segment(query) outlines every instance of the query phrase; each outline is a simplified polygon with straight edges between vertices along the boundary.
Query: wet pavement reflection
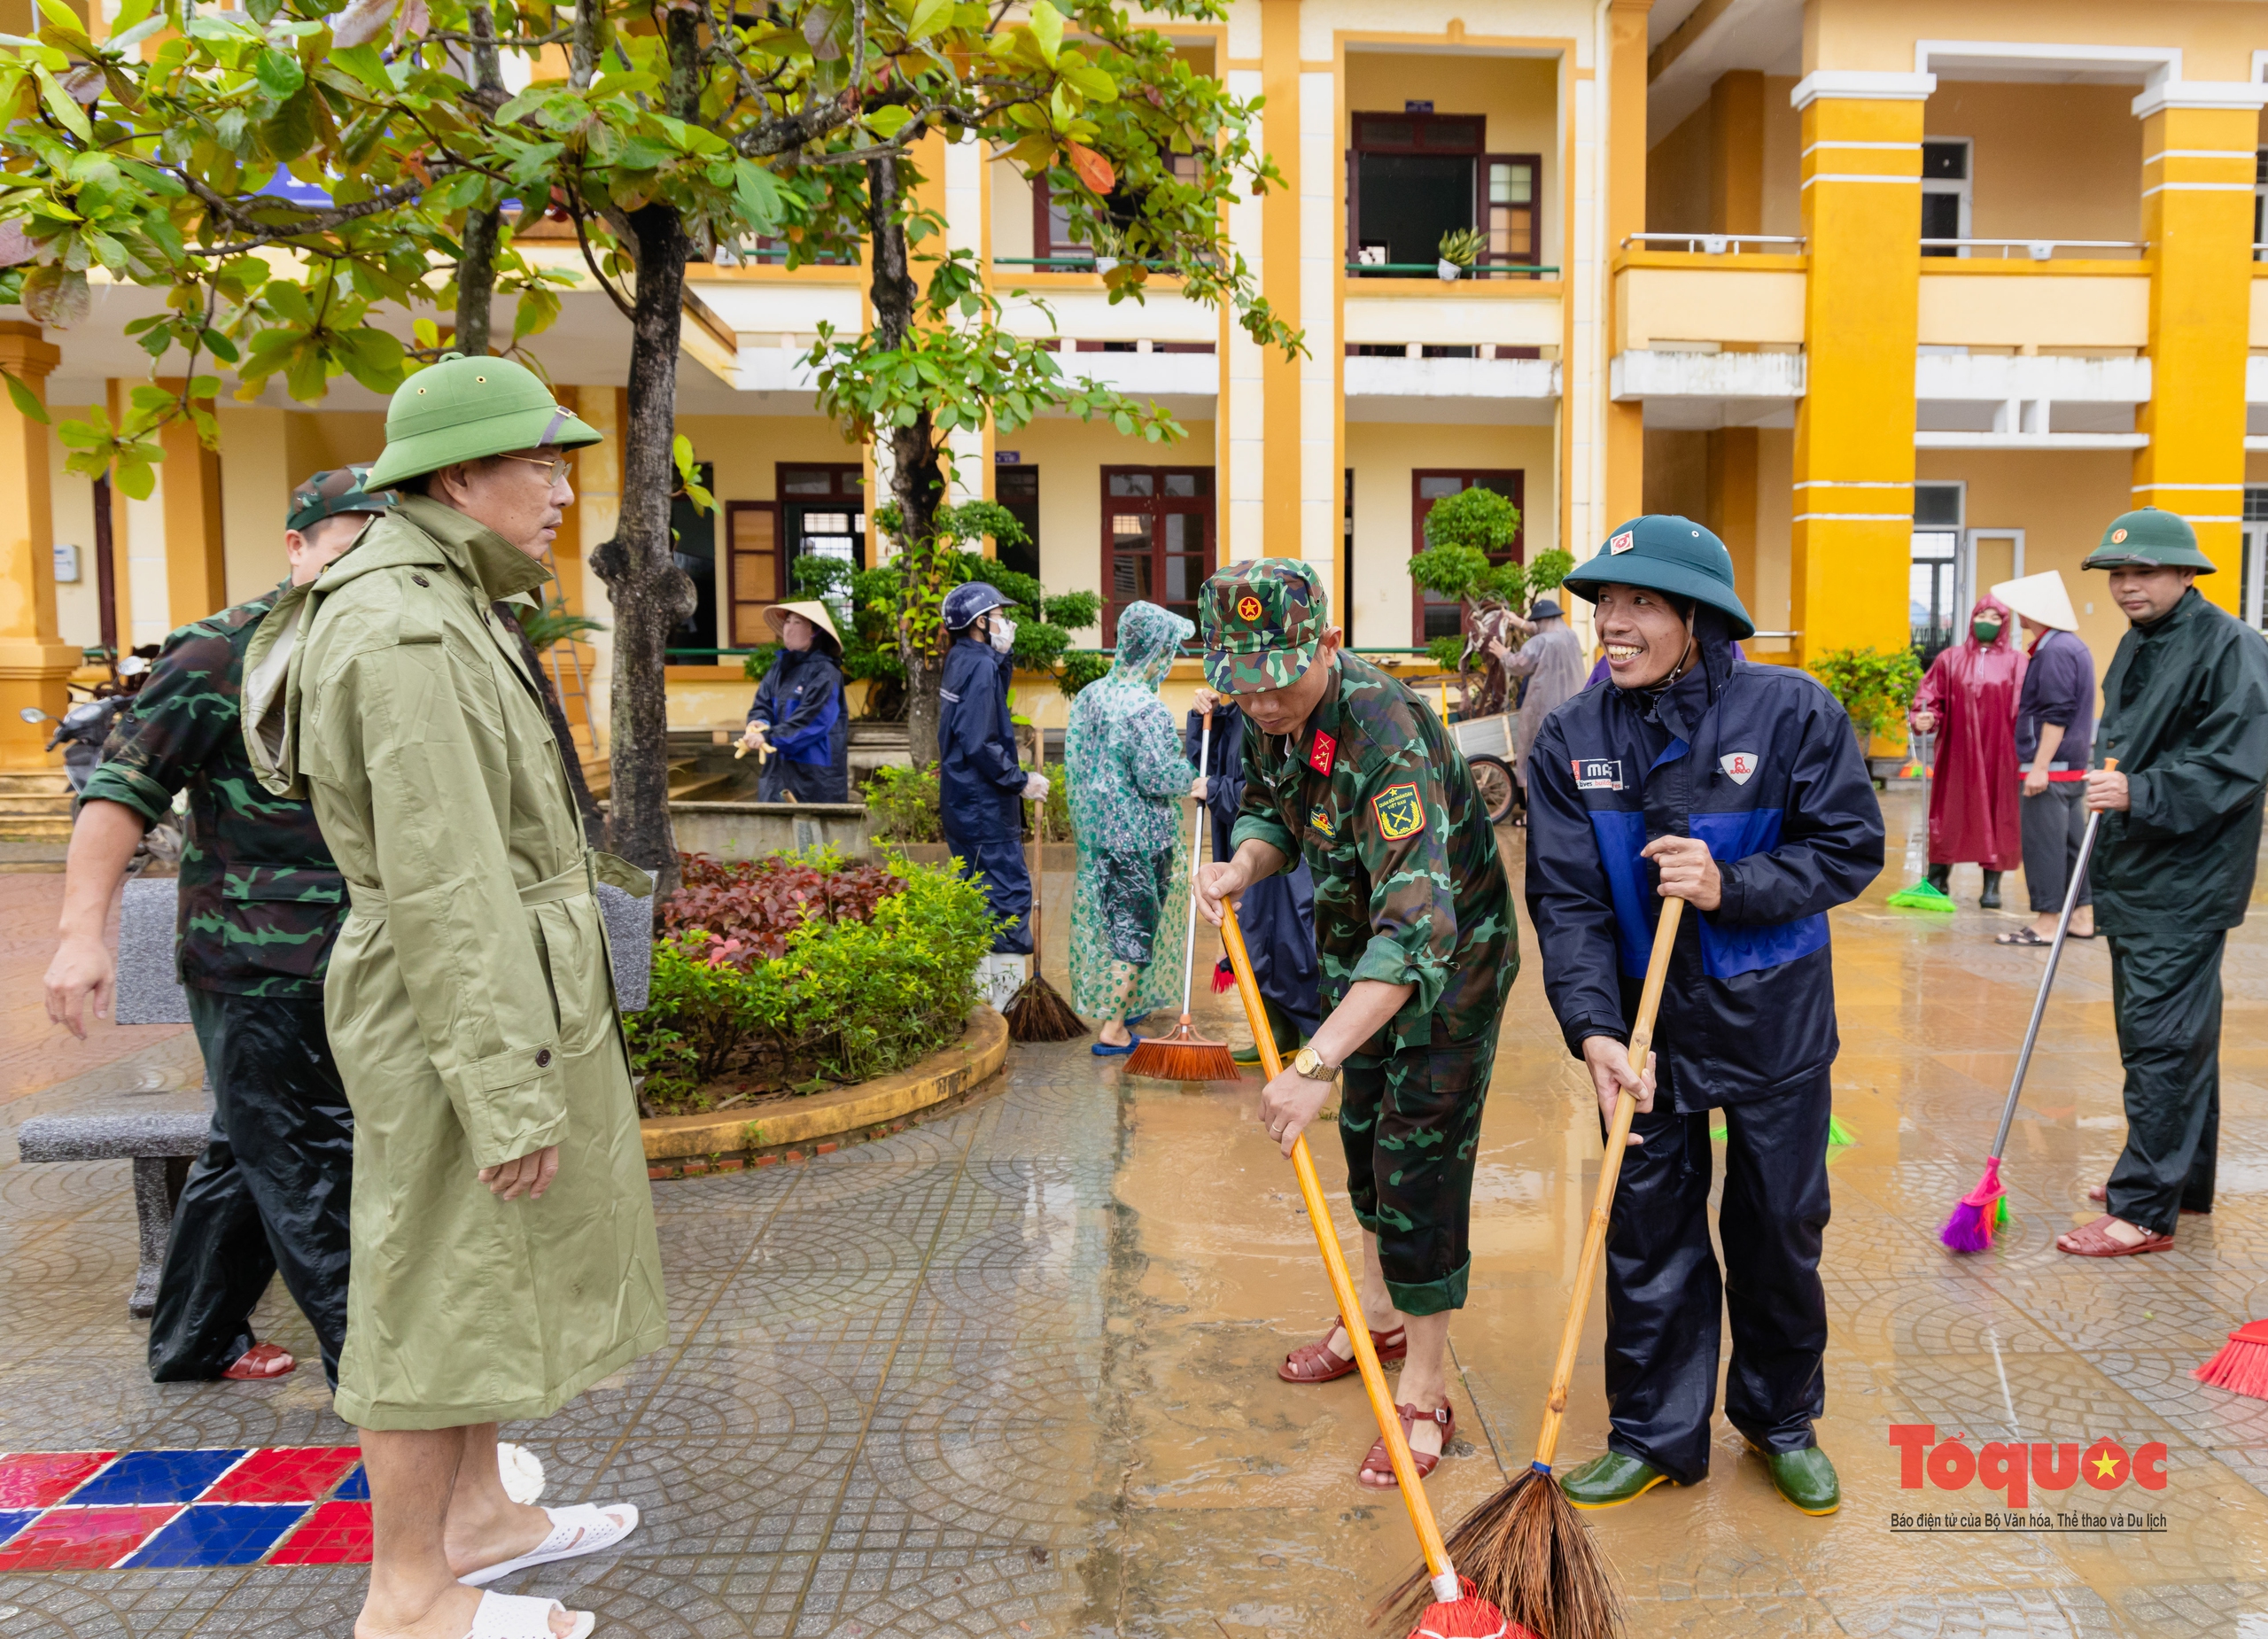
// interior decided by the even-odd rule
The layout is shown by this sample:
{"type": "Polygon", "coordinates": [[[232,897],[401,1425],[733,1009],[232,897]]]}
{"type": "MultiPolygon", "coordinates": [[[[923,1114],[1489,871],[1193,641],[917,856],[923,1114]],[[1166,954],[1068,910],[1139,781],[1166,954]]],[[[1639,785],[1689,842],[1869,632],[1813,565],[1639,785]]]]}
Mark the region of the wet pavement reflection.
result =
{"type": "MultiPolygon", "coordinates": [[[[619,1555],[537,1570],[507,1585],[598,1610],[601,1635],[958,1635],[1264,1639],[1364,1634],[1368,1602],[1415,1558],[1400,1503],[1354,1481],[1374,1431],[1357,1380],[1301,1388],[1275,1379],[1277,1360],[1321,1331],[1331,1305],[1290,1173],[1251,1118],[1259,1090],[1136,1083],[1074,1045],[1014,1050],[1003,1091],[951,1118],[804,1164],[656,1185],[674,1324],[671,1345],[544,1425],[508,1430],[545,1458],[554,1501],[634,1500],[647,1523],[619,1555]]],[[[1827,1415],[1818,1432],[1844,1480],[1842,1512],[1811,1519],[1789,1508],[1720,1420],[1711,1479],[1590,1518],[1630,1599],[1633,1635],[2268,1635],[2268,1404],[2206,1389],[2187,1376],[2240,1321],[2268,1315],[2268,968],[2259,920],[2233,936],[2227,966],[2220,1203],[2160,1256],[2082,1262],[2053,1251],[2123,1142],[2107,952],[2098,940],[2069,951],[2008,1156],[2013,1217],[1991,1254],[1955,1260],[1935,1231],[1980,1169],[2043,959],[1990,940],[2023,918],[1975,911],[1975,871],[1955,872],[1956,916],[1889,911],[1896,866],[1860,903],[1834,914],[1844,1045],[1835,1111],[1857,1141],[1831,1152],[1827,1415]],[[1963,1441],[2165,1447],[2163,1489],[2035,1487],[2021,1522],[1983,1484],[1905,1490],[1893,1425],[1963,1441]],[[2060,1526],[2079,1513],[2138,1516],[2143,1529],[2060,1526]]],[[[27,1115],[195,1101],[195,1047],[174,1037],[0,1109],[0,1452],[346,1444],[314,1370],[276,1385],[151,1386],[122,1299],[134,1270],[133,1211],[124,1164],[18,1166],[10,1135],[27,1115]]],[[[1471,1301],[1453,1330],[1460,1437],[1428,1490],[1443,1518],[1456,1519],[1527,1462],[1599,1155],[1588,1090],[1550,1020],[1524,925],[1524,967],[1505,1024],[1477,1175],[1471,1301]]],[[[361,1581],[353,1568],[268,1565],[0,1575],[0,1636],[347,1635],[361,1581]]],[[[1602,1320],[1595,1300],[1559,1460],[1570,1466],[1603,1448],[1602,1320]]],[[[312,1337],[276,1288],[261,1318],[275,1340],[312,1354],[312,1337]]],[[[1243,1040],[1233,1001],[1202,990],[1200,1026],[1243,1040]]],[[[1894,862],[1919,803],[1899,790],[1887,798],[1894,862]]],[[[1317,1155],[1333,1187],[1344,1170],[1327,1131],[1317,1155]]],[[[1068,901],[1068,872],[1050,873],[1050,908],[1068,901]]],[[[1059,984],[1064,917],[1047,919],[1059,984]]]]}

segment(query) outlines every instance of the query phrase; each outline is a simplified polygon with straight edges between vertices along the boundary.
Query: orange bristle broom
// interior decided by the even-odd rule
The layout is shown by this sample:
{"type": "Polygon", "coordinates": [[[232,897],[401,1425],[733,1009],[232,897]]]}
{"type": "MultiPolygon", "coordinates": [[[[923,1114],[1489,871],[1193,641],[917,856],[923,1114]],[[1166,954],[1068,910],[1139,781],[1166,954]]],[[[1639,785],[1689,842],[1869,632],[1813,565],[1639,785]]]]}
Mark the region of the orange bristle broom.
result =
{"type": "Polygon", "coordinates": [[[2256,1399],[2268,1400],[2268,1320],[2255,1320],[2228,1333],[2228,1343],[2210,1360],[2190,1373],[2202,1383],[2256,1399]]]}
{"type": "MultiPolygon", "coordinates": [[[[1978,1185],[1958,1203],[1940,1231],[1940,1241],[1951,1251],[1966,1254],[1990,1249],[1995,1231],[2007,1223],[2008,1207],[2000,1175],[2003,1156],[2049,994],[2065,944],[2079,889],[2084,882],[2101,820],[2101,810],[2089,815],[2044,968],[1996,1135],[1978,1185]]],[[[2105,759],[2104,771],[2116,770],[2117,758],[2105,759]]]]}
{"type": "MultiPolygon", "coordinates": [[[[1444,1544],[1413,1463],[1393,1395],[1389,1390],[1341,1250],[1303,1132],[1295,1138],[1291,1158],[1342,1324],[1354,1348],[1362,1379],[1425,1563],[1421,1578],[1433,1597],[1417,1617],[1410,1639],[1538,1639],[1530,1628],[1508,1621],[1502,1611],[1477,1594],[1473,1581],[1459,1577],[1444,1544]]],[[[1283,1068],[1233,906],[1223,902],[1222,932],[1240,997],[1262,1056],[1264,1075],[1272,1082],[1283,1068]]]]}
{"type": "MultiPolygon", "coordinates": [[[[1184,1083],[1239,1081],[1242,1075],[1228,1045],[1202,1038],[1193,1031],[1191,1011],[1196,917],[1195,869],[1197,831],[1208,828],[1201,806],[1193,805],[1192,858],[1184,975],[1184,1001],[1177,1027],[1166,1037],[1140,1040],[1125,1064],[1128,1075],[1184,1083]]],[[[1203,723],[1200,766],[1208,764],[1211,716],[1208,711],[1203,723]]]]}
{"type": "MultiPolygon", "coordinates": [[[[1620,1091],[1608,1130],[1595,1200],[1578,1262],[1535,1455],[1529,1467],[1468,1517],[1447,1540],[1484,1596],[1515,1623],[1552,1639],[1611,1639],[1622,1631],[1622,1613],[1603,1555],[1553,1476],[1552,1470],[1593,1282],[1610,1220],[1637,1099],[1627,1088],[1620,1091]]],[[[1686,902],[1671,897],[1659,915],[1627,1052],[1632,1071],[1643,1079],[1668,963],[1686,902]]],[[[1387,1598],[1386,1609],[1408,1608],[1425,1574],[1417,1572],[1387,1598]]]]}

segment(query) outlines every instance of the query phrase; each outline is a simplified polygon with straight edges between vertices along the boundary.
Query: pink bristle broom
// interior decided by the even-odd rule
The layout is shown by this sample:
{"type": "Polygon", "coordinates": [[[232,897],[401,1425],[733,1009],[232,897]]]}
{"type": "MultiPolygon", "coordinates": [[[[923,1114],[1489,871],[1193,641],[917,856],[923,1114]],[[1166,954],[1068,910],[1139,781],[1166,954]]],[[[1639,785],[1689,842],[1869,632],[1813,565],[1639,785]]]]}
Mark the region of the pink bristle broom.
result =
{"type": "MultiPolygon", "coordinates": [[[[2049,994],[2066,942],[2078,890],[2085,879],[2101,816],[2100,810],[2090,814],[2066,892],[1994,1142],[1977,1186],[1960,1201],[1939,1233],[1942,1243],[1956,1254],[1989,1250],[1995,1230],[2006,1224],[2008,1210],[2000,1176],[2002,1158],[2049,994]]],[[[2104,771],[2116,770],[2117,758],[2105,759],[2104,771]]]]}

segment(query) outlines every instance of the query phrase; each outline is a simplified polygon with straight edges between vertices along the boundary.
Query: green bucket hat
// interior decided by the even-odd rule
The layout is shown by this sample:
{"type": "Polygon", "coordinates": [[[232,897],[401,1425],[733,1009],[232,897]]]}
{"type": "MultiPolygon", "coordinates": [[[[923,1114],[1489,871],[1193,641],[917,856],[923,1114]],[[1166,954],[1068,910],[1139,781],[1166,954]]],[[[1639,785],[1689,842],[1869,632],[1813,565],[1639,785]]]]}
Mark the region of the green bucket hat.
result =
{"type": "Polygon", "coordinates": [[[394,393],[388,409],[385,448],[364,478],[364,486],[384,486],[461,462],[546,445],[569,449],[602,442],[603,436],[559,404],[540,377],[522,364],[496,357],[453,354],[409,377],[394,393]]]}
{"type": "Polygon", "coordinates": [[[1593,603],[1601,586],[1618,584],[1654,589],[1707,604],[1727,616],[1735,640],[1752,638],[1756,627],[1736,594],[1730,555],[1720,540],[1704,526],[1676,515],[1648,515],[1625,523],[1613,532],[1598,554],[1565,579],[1566,589],[1593,603]]]}
{"type": "Polygon", "coordinates": [[[2191,569],[2202,573],[2216,572],[2217,565],[2199,549],[2192,526],[2179,515],[2151,506],[2126,513],[2115,519],[2106,530],[2098,548],[2082,562],[2082,569],[2149,568],[2160,566],[2191,569]]]}
{"type": "Polygon", "coordinates": [[[303,532],[323,518],[344,514],[378,514],[389,509],[399,499],[392,491],[369,492],[365,486],[369,466],[364,463],[317,471],[294,488],[285,526],[288,530],[303,532]]]}
{"type": "Polygon", "coordinates": [[[1283,687],[1298,680],[1313,662],[1320,640],[1329,627],[1326,594],[1309,565],[1299,559],[1267,558],[1231,564],[1210,576],[1201,590],[1199,609],[1205,653],[1203,665],[1208,683],[1223,694],[1258,692],[1283,687]]]}

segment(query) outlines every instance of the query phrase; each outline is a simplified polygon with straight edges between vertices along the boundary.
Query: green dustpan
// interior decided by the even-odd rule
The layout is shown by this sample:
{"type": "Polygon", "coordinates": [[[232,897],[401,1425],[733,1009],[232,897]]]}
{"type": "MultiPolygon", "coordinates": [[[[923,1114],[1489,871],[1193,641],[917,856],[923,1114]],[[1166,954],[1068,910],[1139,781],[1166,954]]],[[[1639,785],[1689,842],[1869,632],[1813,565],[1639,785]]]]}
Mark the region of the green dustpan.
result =
{"type": "Polygon", "coordinates": [[[1924,878],[1888,898],[1887,903],[1890,906],[1946,913],[1954,912],[1958,907],[1954,900],[1924,878]]]}

